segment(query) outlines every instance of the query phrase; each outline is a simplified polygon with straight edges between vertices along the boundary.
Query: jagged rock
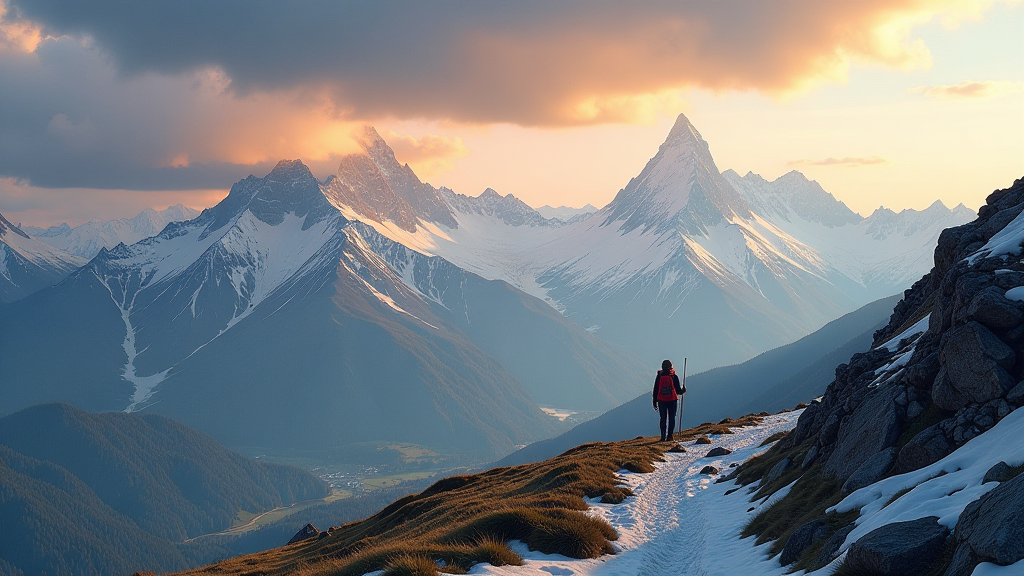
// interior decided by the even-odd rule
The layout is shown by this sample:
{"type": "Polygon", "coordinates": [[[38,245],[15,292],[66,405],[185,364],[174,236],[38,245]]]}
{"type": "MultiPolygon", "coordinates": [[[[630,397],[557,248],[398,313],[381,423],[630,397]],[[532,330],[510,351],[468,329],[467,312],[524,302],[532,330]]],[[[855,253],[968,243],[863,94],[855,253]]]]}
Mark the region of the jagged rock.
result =
{"type": "Polygon", "coordinates": [[[1006,400],[1015,404],[1021,404],[1024,399],[1024,380],[1014,386],[1006,395],[1006,400]]]}
{"type": "Polygon", "coordinates": [[[924,390],[930,389],[933,381],[940,368],[939,355],[938,350],[932,352],[918,362],[913,361],[904,371],[901,380],[905,385],[924,390]]]}
{"type": "Polygon", "coordinates": [[[824,521],[819,519],[800,526],[791,535],[782,551],[780,558],[780,563],[784,566],[791,564],[797,561],[806,550],[827,535],[828,529],[824,521]]]}
{"type": "Polygon", "coordinates": [[[985,484],[991,482],[1003,482],[1011,477],[1013,470],[1009,465],[1002,461],[1000,461],[989,469],[986,473],[981,484],[985,484]]]}
{"type": "Polygon", "coordinates": [[[953,557],[943,576],[970,576],[980,561],[968,544],[960,544],[956,549],[953,557]]]}
{"type": "Polygon", "coordinates": [[[308,523],[301,529],[289,540],[287,544],[291,544],[305,540],[319,535],[320,531],[310,523],[308,523]]]}
{"type": "Polygon", "coordinates": [[[906,415],[908,420],[912,420],[918,417],[924,410],[924,406],[918,401],[914,400],[909,403],[906,410],[906,415]]]}
{"type": "Polygon", "coordinates": [[[1004,329],[1013,327],[1021,323],[1024,317],[1019,306],[1014,302],[1005,297],[1005,291],[995,286],[990,286],[983,289],[974,296],[966,310],[966,318],[975,320],[988,327],[996,329],[1004,329]]]}
{"type": "Polygon", "coordinates": [[[700,474],[707,475],[716,475],[719,473],[719,469],[711,465],[707,465],[701,469],[700,474]]]}
{"type": "Polygon", "coordinates": [[[840,427],[841,419],[841,414],[833,412],[825,421],[819,433],[818,440],[821,445],[828,445],[835,441],[840,427]]]}
{"type": "Polygon", "coordinates": [[[893,445],[898,438],[900,429],[899,409],[894,400],[900,389],[893,386],[875,388],[864,400],[840,429],[835,449],[825,464],[823,472],[826,476],[844,481],[850,477],[868,458],[893,445]]]}
{"type": "Polygon", "coordinates": [[[922,573],[925,568],[942,548],[949,533],[948,529],[938,523],[938,517],[931,516],[915,520],[884,525],[870,532],[851,545],[847,553],[845,565],[853,572],[860,571],[881,576],[915,574],[922,573]]]}
{"type": "Polygon", "coordinates": [[[776,463],[768,473],[764,477],[762,481],[762,485],[769,485],[781,477],[791,462],[791,459],[787,457],[776,463]]]}
{"type": "Polygon", "coordinates": [[[1014,386],[1014,382],[1007,371],[1015,362],[1015,353],[988,329],[976,321],[971,321],[964,325],[952,329],[946,335],[946,341],[940,356],[950,384],[972,403],[983,403],[1001,397],[1014,386]]]}
{"type": "Polygon", "coordinates": [[[840,553],[840,549],[844,543],[847,537],[856,527],[856,523],[851,523],[839,529],[835,534],[834,533],[823,546],[817,559],[817,566],[824,566],[832,562],[840,553]]]}
{"type": "Polygon", "coordinates": [[[319,539],[323,539],[328,537],[331,535],[329,531],[323,531],[318,534],[317,538],[319,539]]]}
{"type": "Polygon", "coordinates": [[[938,461],[950,453],[952,449],[945,435],[939,425],[933,425],[914,436],[900,451],[895,463],[894,474],[900,474],[919,469],[938,461]]]}
{"type": "Polygon", "coordinates": [[[732,451],[723,447],[715,447],[710,450],[706,455],[706,457],[713,457],[724,456],[732,453],[732,451]]]}
{"type": "Polygon", "coordinates": [[[966,543],[981,559],[1003,565],[1011,564],[1024,559],[1024,475],[1019,475],[1014,478],[1006,481],[968,505],[960,515],[956,524],[955,537],[959,543],[966,543]]]}
{"type": "Polygon", "coordinates": [[[850,476],[841,488],[841,496],[845,496],[859,489],[874,483],[883,478],[896,460],[899,451],[895,446],[885,449],[870,457],[850,476]]]}
{"type": "Polygon", "coordinates": [[[969,401],[964,395],[954,388],[947,374],[945,367],[942,367],[938,373],[934,381],[932,388],[932,402],[938,407],[943,410],[952,411],[956,411],[967,405],[969,401]]]}
{"type": "Polygon", "coordinates": [[[818,458],[820,452],[819,448],[816,444],[807,452],[801,464],[801,470],[807,470],[814,464],[818,458]]]}

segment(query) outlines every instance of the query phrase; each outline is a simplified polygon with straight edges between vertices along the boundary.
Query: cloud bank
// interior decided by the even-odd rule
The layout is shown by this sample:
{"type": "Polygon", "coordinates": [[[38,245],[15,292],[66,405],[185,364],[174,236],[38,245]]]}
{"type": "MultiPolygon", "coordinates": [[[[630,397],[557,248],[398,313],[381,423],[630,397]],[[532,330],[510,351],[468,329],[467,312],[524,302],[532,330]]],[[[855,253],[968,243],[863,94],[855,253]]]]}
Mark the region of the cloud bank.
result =
{"type": "MultiPolygon", "coordinates": [[[[0,175],[42,187],[159,190],[220,188],[251,172],[261,173],[282,156],[324,162],[354,149],[351,127],[384,118],[550,127],[651,120],[659,114],[679,112],[679,92],[688,88],[785,94],[824,81],[842,79],[852,62],[902,67],[924,66],[929,60],[927,49],[910,35],[913,26],[939,15],[960,17],[981,11],[988,3],[959,0],[658,0],[625,3],[600,0],[457,1],[433,3],[405,0],[366,3],[319,1],[294,2],[175,0],[138,2],[51,0],[0,0],[0,78],[0,175]]],[[[400,155],[438,170],[466,151],[460,143],[396,137],[400,155]]]]}

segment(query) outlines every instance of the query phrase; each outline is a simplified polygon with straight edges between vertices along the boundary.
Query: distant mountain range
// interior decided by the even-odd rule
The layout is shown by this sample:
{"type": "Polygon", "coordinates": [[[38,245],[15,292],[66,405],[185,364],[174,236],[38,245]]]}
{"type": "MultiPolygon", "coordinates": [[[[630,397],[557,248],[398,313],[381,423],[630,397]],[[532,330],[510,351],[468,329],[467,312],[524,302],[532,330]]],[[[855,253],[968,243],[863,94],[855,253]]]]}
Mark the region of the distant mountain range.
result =
{"type": "Polygon", "coordinates": [[[227,450],[210,437],[159,415],[89,414],[65,404],[35,406],[0,419],[0,523],[4,531],[0,543],[0,572],[7,574],[127,574],[140,569],[176,570],[216,559],[195,546],[184,544],[186,538],[229,528],[242,511],[257,513],[290,503],[325,497],[329,490],[321,480],[298,469],[259,462],[227,450]]]}
{"type": "Polygon", "coordinates": [[[366,153],[344,159],[338,176],[329,183],[331,201],[350,218],[362,220],[387,237],[420,252],[436,255],[486,278],[501,279],[544,300],[586,329],[655,363],[664,357],[687,354],[699,370],[737,362],[805,335],[846,312],[903,289],[928,270],[931,253],[940,230],[971,220],[973,213],[962,205],[950,210],[938,203],[923,212],[879,210],[866,220],[796,171],[769,183],[754,174],[719,173],[706,142],[682,114],[649,164],[607,206],[589,216],[575,216],[570,222],[548,219],[511,195],[502,196],[490,189],[475,199],[420,183],[408,166],[399,165],[385,142],[370,128],[362,136],[366,153]]]}
{"type": "Polygon", "coordinates": [[[160,211],[148,209],[133,218],[90,222],[72,228],[66,223],[48,228],[13,225],[0,214],[0,302],[9,302],[23,298],[41,289],[54,285],[85,264],[103,249],[110,249],[122,243],[128,245],[156,235],[169,223],[193,218],[200,213],[179,204],[160,211]]]}
{"type": "Polygon", "coordinates": [[[159,234],[168,224],[192,219],[200,214],[197,210],[178,204],[162,210],[147,209],[134,217],[103,221],[99,220],[91,221],[72,228],[66,223],[56,226],[45,228],[30,226],[21,226],[22,230],[36,239],[53,247],[86,259],[91,259],[103,248],[110,249],[121,243],[128,245],[159,234]]]}
{"type": "Polygon", "coordinates": [[[40,291],[0,311],[0,413],[47,401],[68,401],[89,410],[157,411],[213,434],[227,444],[252,450],[327,455],[356,442],[411,442],[481,460],[555,433],[560,423],[540,410],[537,402],[594,410],[608,409],[637,394],[639,361],[590,334],[545,304],[501,281],[489,281],[438,258],[421,255],[344,216],[330,201],[340,178],[320,184],[300,161],[283,161],[265,178],[250,177],[234,185],[228,197],[193,220],[169,225],[156,237],[102,251],[91,262],[54,287],[40,291]]]}
{"type": "MultiPolygon", "coordinates": [[[[550,219],[518,199],[489,189],[475,198],[422,182],[371,127],[362,134],[363,151],[342,158],[337,173],[320,183],[300,161],[282,161],[265,178],[251,176],[235,184],[224,201],[189,220],[169,223],[155,236],[105,249],[58,283],[0,308],[0,415],[42,402],[65,401],[87,409],[160,412],[210,433],[234,448],[327,455],[357,443],[412,442],[478,459],[495,457],[558,432],[561,425],[538,406],[601,412],[645,391],[650,366],[686,355],[694,371],[737,362],[796,339],[881,295],[896,293],[924,271],[939,230],[970,218],[970,210],[936,205],[926,211],[878,212],[865,220],[797,172],[774,181],[719,172],[702,137],[682,115],[664,143],[642,172],[600,211],[550,219]]],[[[55,249],[8,225],[15,244],[55,249]]],[[[59,228],[41,232],[71,248],[75,234],[59,228]]]]}

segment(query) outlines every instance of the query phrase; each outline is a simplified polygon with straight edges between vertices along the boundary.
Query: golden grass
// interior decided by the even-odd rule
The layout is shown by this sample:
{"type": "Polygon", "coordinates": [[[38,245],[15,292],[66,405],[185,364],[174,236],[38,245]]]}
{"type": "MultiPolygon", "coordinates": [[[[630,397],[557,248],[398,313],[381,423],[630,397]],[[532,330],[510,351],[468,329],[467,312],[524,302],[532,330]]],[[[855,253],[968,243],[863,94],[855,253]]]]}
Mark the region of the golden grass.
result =
{"type": "MultiPolygon", "coordinates": [[[[589,505],[583,498],[597,498],[606,503],[620,503],[632,493],[618,482],[619,470],[649,473],[676,442],[659,442],[654,438],[641,438],[621,442],[584,444],[544,462],[488,470],[479,474],[449,477],[437,482],[421,493],[401,498],[370,518],[332,529],[330,536],[232,559],[184,573],[192,575],[281,575],[318,576],[323,575],[354,576],[381,569],[388,575],[433,575],[439,571],[462,574],[480,561],[498,565],[519,565],[522,558],[507,546],[508,540],[523,540],[531,549],[583,559],[613,553],[611,542],[619,537],[610,525],[585,513],[589,505]]],[[[760,424],[761,416],[750,416],[716,424],[708,423],[680,433],[679,440],[691,440],[711,434],[732,433],[729,428],[760,424]]]]}

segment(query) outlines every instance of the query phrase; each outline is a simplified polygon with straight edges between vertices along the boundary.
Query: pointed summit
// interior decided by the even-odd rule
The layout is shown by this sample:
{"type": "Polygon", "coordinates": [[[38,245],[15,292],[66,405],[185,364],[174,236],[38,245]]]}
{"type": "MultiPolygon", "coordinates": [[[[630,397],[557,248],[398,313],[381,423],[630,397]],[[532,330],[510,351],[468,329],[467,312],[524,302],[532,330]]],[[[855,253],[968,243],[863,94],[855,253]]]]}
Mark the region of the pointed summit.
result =
{"type": "Polygon", "coordinates": [[[749,215],[749,209],[739,195],[721,175],[711,155],[709,147],[696,129],[684,115],[680,114],[657,154],[648,162],[643,171],[626,186],[604,210],[606,214],[605,224],[621,220],[623,230],[628,231],[637,228],[665,231],[675,229],[694,234],[704,234],[707,228],[718,224],[735,214],[745,217],[749,215]]]}
{"type": "Polygon", "coordinates": [[[392,150],[372,126],[365,126],[356,139],[365,151],[344,156],[339,165],[337,175],[326,184],[327,192],[336,205],[344,206],[364,218],[379,222],[390,222],[407,231],[414,232],[419,221],[433,222],[455,228],[457,224],[449,208],[437,190],[428,184],[421,182],[410,167],[399,163],[392,150]]]}

